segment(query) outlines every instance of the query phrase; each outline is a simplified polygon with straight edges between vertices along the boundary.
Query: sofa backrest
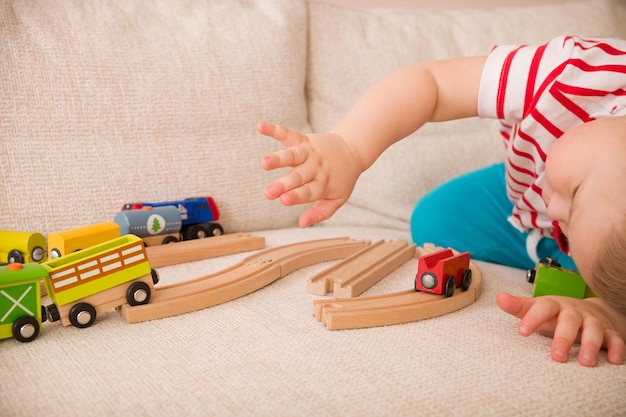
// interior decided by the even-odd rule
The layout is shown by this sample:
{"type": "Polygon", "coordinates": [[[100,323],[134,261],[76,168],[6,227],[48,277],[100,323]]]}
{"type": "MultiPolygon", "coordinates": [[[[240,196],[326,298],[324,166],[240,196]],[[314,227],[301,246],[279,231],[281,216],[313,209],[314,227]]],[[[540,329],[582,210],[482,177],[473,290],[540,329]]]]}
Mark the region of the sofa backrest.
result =
{"type": "Polygon", "coordinates": [[[0,177],[0,228],[48,233],[112,219],[123,203],[139,201],[168,201],[197,196],[212,196],[222,213],[221,223],[227,232],[296,225],[297,208],[286,208],[264,199],[262,188],[275,176],[259,169],[259,158],[282,145],[260,137],[255,128],[259,120],[270,120],[308,131],[304,85],[306,60],[307,12],[305,0],[246,1],[242,0],[124,0],[0,1],[0,177]]]}
{"type": "MultiPolygon", "coordinates": [[[[0,1],[0,229],[31,231],[46,233],[111,220],[124,203],[139,201],[166,201],[205,195],[214,197],[222,216],[220,220],[227,233],[296,226],[301,207],[284,207],[263,197],[262,188],[278,175],[260,170],[259,157],[283,146],[256,133],[255,125],[263,119],[304,131],[329,129],[365,89],[386,72],[408,63],[463,54],[485,53],[492,44],[504,42],[537,42],[564,31],[598,35],[615,34],[623,21],[615,17],[615,0],[579,0],[569,6],[561,5],[437,12],[416,6],[433,5],[429,0],[377,0],[385,5],[406,2],[414,6],[411,10],[363,10],[300,0],[106,0],[28,1],[0,1]]],[[[405,228],[414,202],[430,187],[456,174],[500,159],[499,139],[490,125],[475,120],[425,128],[420,134],[392,148],[360,181],[350,202],[333,221],[405,228]]]]}

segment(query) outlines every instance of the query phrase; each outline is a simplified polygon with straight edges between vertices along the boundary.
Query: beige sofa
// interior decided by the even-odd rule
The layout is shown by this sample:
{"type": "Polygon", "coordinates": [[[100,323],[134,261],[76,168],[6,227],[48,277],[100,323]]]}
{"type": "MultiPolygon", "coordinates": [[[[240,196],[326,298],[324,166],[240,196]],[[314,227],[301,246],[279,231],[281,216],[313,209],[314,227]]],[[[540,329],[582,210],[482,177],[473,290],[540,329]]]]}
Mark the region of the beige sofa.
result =
{"type": "MultiPolygon", "coordinates": [[[[349,203],[325,224],[304,230],[296,229],[300,207],[283,207],[262,197],[262,188],[278,174],[261,171],[258,159],[281,146],[255,133],[255,124],[262,119],[305,131],[329,129],[362,92],[379,77],[403,64],[458,55],[485,54],[494,43],[538,43],[560,34],[626,36],[623,0],[435,2],[423,0],[307,2],[303,0],[232,1],[114,0],[23,1],[9,0],[0,3],[0,126],[1,172],[0,229],[51,232],[112,219],[123,202],[168,200],[200,195],[215,197],[225,232],[251,232],[265,237],[267,248],[305,240],[344,236],[374,241],[408,239],[408,221],[414,202],[430,188],[455,175],[498,161],[503,153],[492,121],[467,120],[430,126],[391,148],[361,179],[349,203]]],[[[626,367],[609,365],[603,352],[595,369],[578,365],[575,348],[566,364],[555,363],[548,357],[551,339],[537,335],[522,339],[516,332],[518,320],[498,310],[494,296],[501,291],[531,295],[524,271],[478,262],[484,278],[482,295],[475,303],[457,312],[411,324],[351,330],[328,330],[311,316],[312,300],[326,298],[306,293],[307,278],[329,266],[328,262],[303,268],[248,296],[189,314],[129,325],[113,310],[103,315],[88,329],[64,328],[58,323],[45,323],[37,340],[26,345],[10,339],[0,341],[0,413],[4,416],[143,415],[251,415],[294,416],[317,415],[626,416],[626,367]]],[[[249,253],[160,268],[161,284],[176,283],[228,267],[249,253]]],[[[380,294],[412,288],[416,262],[410,260],[364,294],[380,294]]]]}

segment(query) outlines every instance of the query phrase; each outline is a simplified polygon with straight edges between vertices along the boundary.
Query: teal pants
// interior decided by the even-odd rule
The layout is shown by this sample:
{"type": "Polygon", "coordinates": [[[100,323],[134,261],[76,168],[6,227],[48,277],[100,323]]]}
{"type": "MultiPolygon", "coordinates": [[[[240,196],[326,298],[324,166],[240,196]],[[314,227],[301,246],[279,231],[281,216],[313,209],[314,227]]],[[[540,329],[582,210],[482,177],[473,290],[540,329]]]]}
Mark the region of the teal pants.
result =
{"type": "MultiPolygon", "coordinates": [[[[425,195],[417,204],[411,217],[411,232],[413,241],[418,245],[429,243],[462,251],[468,251],[473,259],[480,260],[526,269],[535,268],[535,263],[527,253],[526,244],[527,234],[519,231],[509,223],[508,218],[511,214],[513,205],[506,196],[504,164],[496,164],[455,178],[435,188],[425,195]]],[[[555,240],[551,238],[542,238],[537,247],[537,254],[540,260],[549,257],[555,259],[565,268],[576,269],[572,259],[560,250],[555,240]]]]}

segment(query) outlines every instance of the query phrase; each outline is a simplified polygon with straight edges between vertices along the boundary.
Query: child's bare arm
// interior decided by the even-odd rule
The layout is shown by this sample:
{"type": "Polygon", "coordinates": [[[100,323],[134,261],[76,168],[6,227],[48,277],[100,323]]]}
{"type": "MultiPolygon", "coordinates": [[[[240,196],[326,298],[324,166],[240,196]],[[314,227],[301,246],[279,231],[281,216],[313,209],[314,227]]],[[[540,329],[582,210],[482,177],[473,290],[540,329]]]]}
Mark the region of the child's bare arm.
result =
{"type": "Polygon", "coordinates": [[[607,356],[609,363],[620,364],[624,363],[626,332],[626,318],[609,307],[600,298],[592,298],[581,300],[567,297],[551,296],[546,296],[534,298],[516,297],[506,293],[502,293],[497,296],[497,303],[502,310],[521,319],[518,330],[522,336],[528,336],[536,331],[544,335],[552,337],[551,356],[556,361],[565,362],[574,343],[580,343],[578,361],[584,366],[594,366],[597,361],[598,352],[603,348],[607,350],[607,356]]]}
{"type": "Polygon", "coordinates": [[[300,218],[300,226],[305,227],[322,221],[332,216],[348,199],[361,173],[372,165],[384,150],[430,121],[441,121],[473,116],[477,116],[477,101],[479,85],[485,57],[472,57],[453,60],[431,62],[405,67],[385,77],[368,90],[330,133],[305,135],[277,125],[260,123],[257,128],[261,134],[272,137],[282,142],[287,148],[262,158],[261,165],[266,171],[290,166],[294,169],[266,187],[265,196],[271,199],[279,198],[284,205],[315,203],[312,207],[304,212],[300,218]]]}
{"type": "Polygon", "coordinates": [[[429,62],[402,68],[386,76],[368,90],[343,118],[332,131],[340,136],[358,153],[365,170],[390,146],[417,130],[428,122],[438,122],[469,117],[477,116],[477,105],[480,80],[486,57],[467,57],[456,59],[429,62]]]}

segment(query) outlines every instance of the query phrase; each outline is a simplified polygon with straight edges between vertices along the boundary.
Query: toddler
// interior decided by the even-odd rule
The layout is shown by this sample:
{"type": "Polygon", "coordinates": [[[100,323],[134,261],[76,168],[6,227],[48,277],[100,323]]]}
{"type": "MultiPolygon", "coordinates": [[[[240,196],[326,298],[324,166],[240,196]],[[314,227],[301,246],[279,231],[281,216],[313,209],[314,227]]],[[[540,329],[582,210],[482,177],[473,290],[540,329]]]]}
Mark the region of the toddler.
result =
{"type": "Polygon", "coordinates": [[[418,64],[399,69],[372,86],[330,133],[304,135],[279,125],[259,123],[258,132],[281,141],[287,148],[262,158],[261,165],[266,170],[292,166],[292,170],[265,188],[265,196],[288,205],[315,203],[299,217],[302,228],[329,218],[347,201],[359,177],[385,149],[428,123],[475,116],[500,119],[506,152],[505,162],[458,177],[430,191],[417,204],[411,220],[411,234],[416,244],[431,242],[471,253],[473,258],[530,269],[541,258],[552,257],[563,265],[577,268],[587,283],[601,297],[581,300],[552,296],[529,298],[500,293],[496,301],[501,309],[520,318],[519,331],[524,337],[536,331],[553,337],[551,355],[554,360],[565,362],[574,343],[580,343],[578,361],[585,366],[594,366],[600,349],[605,348],[610,363],[623,364],[626,338],[626,198],[619,185],[626,175],[626,40],[561,36],[541,45],[496,46],[486,57],[469,57],[418,64]],[[483,202],[474,208],[449,205],[450,196],[462,201],[465,194],[467,200],[483,202]]]}

